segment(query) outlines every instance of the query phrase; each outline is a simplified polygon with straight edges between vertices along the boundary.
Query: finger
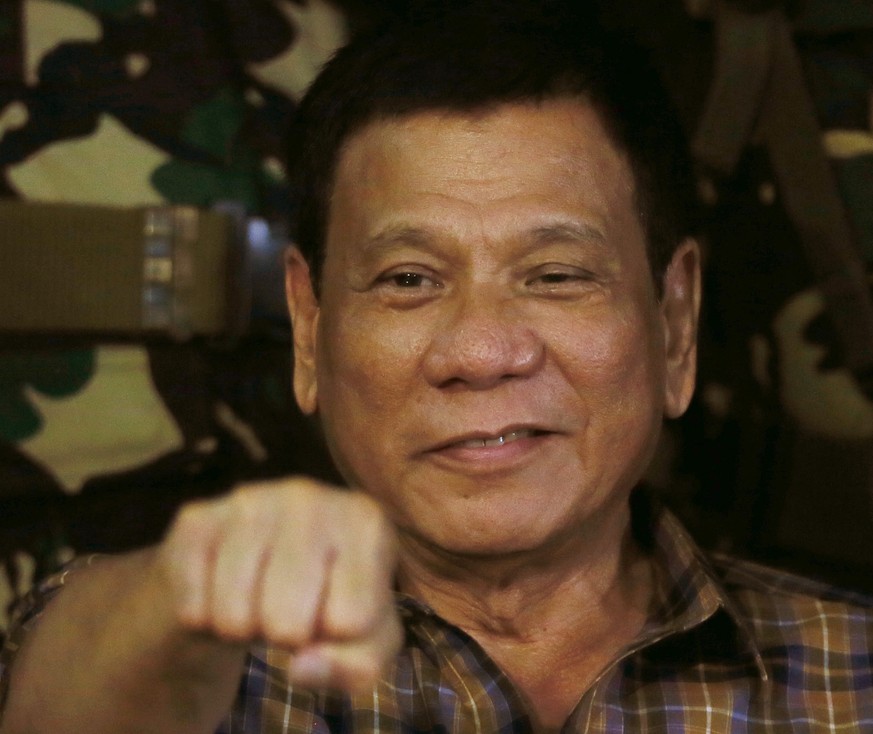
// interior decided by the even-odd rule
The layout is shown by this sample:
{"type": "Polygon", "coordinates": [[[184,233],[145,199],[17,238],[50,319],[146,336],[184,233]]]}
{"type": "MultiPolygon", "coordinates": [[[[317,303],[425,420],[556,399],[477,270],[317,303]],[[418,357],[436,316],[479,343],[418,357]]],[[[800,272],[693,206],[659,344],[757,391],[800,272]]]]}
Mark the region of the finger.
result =
{"type": "Polygon", "coordinates": [[[310,688],[329,688],[353,693],[367,690],[377,683],[401,649],[403,638],[402,628],[398,617],[392,605],[368,637],[352,641],[336,642],[320,642],[302,649],[290,660],[289,677],[292,684],[310,688]]]}
{"type": "Polygon", "coordinates": [[[273,503],[268,502],[264,493],[271,490],[258,487],[249,487],[232,493],[225,501],[227,517],[223,535],[217,547],[212,569],[211,592],[211,622],[215,631],[223,637],[240,640],[251,639],[260,631],[256,602],[264,567],[269,561],[277,521],[273,503]]]}
{"type": "Polygon", "coordinates": [[[183,625],[193,628],[205,628],[210,620],[211,580],[211,569],[216,546],[226,519],[226,513],[221,505],[213,501],[195,501],[182,507],[173,522],[164,541],[158,549],[159,568],[170,588],[169,595],[173,602],[177,618],[183,625]]]}
{"type": "Polygon", "coordinates": [[[294,510],[281,518],[272,553],[266,561],[258,601],[260,630],[270,642],[295,649],[312,641],[334,555],[329,536],[324,532],[323,525],[337,522],[326,509],[327,490],[301,483],[288,499],[294,510]]]}
{"type": "Polygon", "coordinates": [[[320,616],[317,622],[319,638],[330,641],[347,639],[351,640],[369,635],[385,613],[393,609],[393,596],[391,592],[396,561],[396,552],[393,532],[379,507],[374,500],[360,493],[347,493],[340,496],[345,522],[331,529],[335,537],[333,545],[337,550],[334,562],[331,566],[320,616]]]}

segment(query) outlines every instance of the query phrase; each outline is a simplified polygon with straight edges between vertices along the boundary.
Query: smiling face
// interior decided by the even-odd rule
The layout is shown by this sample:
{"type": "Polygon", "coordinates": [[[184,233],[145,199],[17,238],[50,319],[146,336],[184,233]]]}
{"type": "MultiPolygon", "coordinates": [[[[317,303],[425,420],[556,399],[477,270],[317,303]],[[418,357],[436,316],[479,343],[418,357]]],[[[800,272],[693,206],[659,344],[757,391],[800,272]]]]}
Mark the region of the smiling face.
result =
{"type": "Polygon", "coordinates": [[[475,116],[436,111],[373,123],[349,139],[338,162],[329,220],[321,297],[316,303],[300,256],[289,258],[288,283],[295,333],[295,388],[303,410],[319,411],[331,451],[348,481],[379,498],[405,537],[457,553],[500,554],[544,548],[592,525],[626,517],[627,497],[652,457],[663,415],[679,415],[687,405],[693,382],[698,262],[694,243],[680,246],[666,277],[664,296],[657,301],[646,254],[645,235],[636,210],[632,172],[591,107],[579,100],[561,99],[535,104],[512,104],[475,116]]]}

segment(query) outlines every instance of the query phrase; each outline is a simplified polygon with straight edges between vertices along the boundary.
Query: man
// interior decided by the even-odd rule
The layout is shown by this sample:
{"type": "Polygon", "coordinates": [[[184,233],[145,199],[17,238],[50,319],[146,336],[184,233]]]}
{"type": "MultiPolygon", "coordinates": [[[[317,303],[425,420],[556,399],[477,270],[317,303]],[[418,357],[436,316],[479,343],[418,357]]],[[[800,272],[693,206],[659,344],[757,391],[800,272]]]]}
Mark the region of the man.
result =
{"type": "Polygon", "coordinates": [[[8,690],[1,734],[77,732],[496,731],[833,731],[873,727],[872,605],[742,563],[706,560],[673,518],[636,490],[656,446],[662,419],[681,415],[692,395],[700,288],[699,253],[688,223],[689,179],[678,134],[651,76],[633,55],[593,29],[538,15],[502,16],[465,12],[358,40],[325,69],[300,109],[303,188],[298,243],[285,263],[295,346],[294,389],[303,411],[319,414],[331,452],[353,491],[344,492],[300,478],[241,488],[225,498],[184,507],[161,545],[129,556],[94,561],[47,585],[53,596],[40,616],[26,615],[3,671],[8,690]]]}

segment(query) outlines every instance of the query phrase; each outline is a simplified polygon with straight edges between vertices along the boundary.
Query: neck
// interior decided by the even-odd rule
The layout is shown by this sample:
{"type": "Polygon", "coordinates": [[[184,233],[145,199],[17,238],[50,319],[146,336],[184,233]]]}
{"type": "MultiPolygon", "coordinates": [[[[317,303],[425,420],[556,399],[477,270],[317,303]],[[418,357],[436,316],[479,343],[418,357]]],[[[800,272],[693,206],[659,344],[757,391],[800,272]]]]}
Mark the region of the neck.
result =
{"type": "Polygon", "coordinates": [[[536,551],[491,556],[454,554],[434,548],[413,537],[402,536],[400,588],[431,606],[440,616],[469,633],[507,674],[528,702],[533,721],[542,729],[562,726],[581,696],[615,654],[636,636],[646,621],[653,594],[652,564],[632,538],[629,511],[609,522],[600,518],[591,530],[586,528],[536,551]]]}
{"type": "Polygon", "coordinates": [[[534,549],[492,554],[465,554],[439,548],[414,535],[401,532],[401,561],[398,581],[400,589],[426,603],[448,621],[467,630],[477,630],[503,636],[523,636],[529,626],[540,626],[544,615],[550,617],[554,611],[566,609],[574,619],[611,606],[615,601],[638,592],[634,581],[637,567],[645,558],[632,537],[629,509],[606,518],[599,516],[585,528],[579,528],[534,549]]]}

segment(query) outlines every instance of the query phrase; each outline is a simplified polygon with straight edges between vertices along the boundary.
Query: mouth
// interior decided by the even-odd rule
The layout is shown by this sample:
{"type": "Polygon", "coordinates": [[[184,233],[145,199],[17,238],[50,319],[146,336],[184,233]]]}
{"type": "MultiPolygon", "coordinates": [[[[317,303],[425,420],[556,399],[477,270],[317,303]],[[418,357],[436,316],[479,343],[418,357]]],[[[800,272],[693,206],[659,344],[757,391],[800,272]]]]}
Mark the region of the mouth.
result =
{"type": "Polygon", "coordinates": [[[516,425],[498,429],[497,431],[477,431],[456,435],[424,452],[423,456],[454,472],[488,475],[516,470],[538,457],[549,442],[549,438],[556,435],[554,431],[532,426],[520,426],[516,425]]]}
{"type": "Polygon", "coordinates": [[[497,449],[527,439],[533,439],[545,435],[551,432],[540,428],[526,427],[524,428],[510,428],[502,429],[499,433],[473,432],[466,435],[458,436],[434,446],[427,453],[436,453],[473,451],[485,449],[497,449]]]}
{"type": "Polygon", "coordinates": [[[473,438],[460,440],[447,445],[446,448],[459,448],[463,449],[467,448],[472,449],[494,447],[498,447],[525,438],[530,438],[538,435],[542,435],[544,431],[533,429],[521,429],[519,430],[513,430],[493,437],[473,438]]]}

